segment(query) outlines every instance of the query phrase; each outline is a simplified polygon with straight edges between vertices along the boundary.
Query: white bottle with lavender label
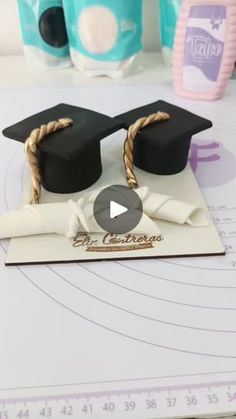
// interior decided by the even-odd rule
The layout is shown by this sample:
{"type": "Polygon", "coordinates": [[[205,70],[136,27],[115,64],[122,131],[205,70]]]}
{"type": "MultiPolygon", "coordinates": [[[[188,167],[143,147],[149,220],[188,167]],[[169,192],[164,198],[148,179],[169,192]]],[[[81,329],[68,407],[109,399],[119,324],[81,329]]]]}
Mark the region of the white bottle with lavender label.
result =
{"type": "Polygon", "coordinates": [[[212,100],[222,97],[225,89],[226,84],[232,72],[236,53],[236,0],[210,0],[206,1],[200,0],[185,0],[183,6],[178,24],[175,40],[174,53],[174,85],[176,93],[189,98],[207,100],[212,100]]]}

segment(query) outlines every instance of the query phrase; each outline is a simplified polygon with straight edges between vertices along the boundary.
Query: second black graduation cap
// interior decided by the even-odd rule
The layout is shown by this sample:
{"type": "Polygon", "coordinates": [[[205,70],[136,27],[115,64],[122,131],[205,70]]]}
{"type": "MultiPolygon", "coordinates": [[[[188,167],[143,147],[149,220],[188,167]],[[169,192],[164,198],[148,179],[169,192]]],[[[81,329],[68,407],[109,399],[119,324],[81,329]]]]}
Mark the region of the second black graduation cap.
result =
{"type": "Polygon", "coordinates": [[[42,180],[42,185],[46,190],[57,193],[73,193],[83,190],[87,188],[97,181],[101,174],[102,170],[100,147],[100,141],[122,127],[121,121],[93,111],[78,107],[64,104],[60,104],[56,106],[34,115],[10,127],[6,128],[3,132],[4,136],[24,143],[32,130],[52,121],[67,117],[73,119],[73,125],[49,135],[39,144],[39,149],[38,156],[42,180]]]}
{"type": "Polygon", "coordinates": [[[188,156],[192,135],[196,134],[211,127],[213,122],[196,115],[179,107],[175,106],[164,101],[158,101],[138,108],[117,116],[119,120],[123,121],[123,125],[127,130],[130,125],[140,118],[160,111],[168,113],[171,119],[161,122],[155,123],[141,130],[134,141],[134,164],[138,167],[150,173],[162,175],[170,175],[175,174],[183,170],[187,164],[188,156]]]}

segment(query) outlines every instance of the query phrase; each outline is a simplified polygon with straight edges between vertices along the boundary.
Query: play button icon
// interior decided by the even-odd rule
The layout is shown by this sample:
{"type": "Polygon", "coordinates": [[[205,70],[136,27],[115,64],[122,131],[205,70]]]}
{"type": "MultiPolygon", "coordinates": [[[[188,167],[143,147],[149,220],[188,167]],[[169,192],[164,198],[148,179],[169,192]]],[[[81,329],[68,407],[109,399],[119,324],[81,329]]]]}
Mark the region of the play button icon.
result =
{"type": "Polygon", "coordinates": [[[117,217],[123,214],[128,211],[128,208],[124,207],[124,206],[117,203],[118,202],[111,201],[110,204],[110,218],[112,219],[117,217]]]}
{"type": "Polygon", "coordinates": [[[97,197],[94,204],[94,217],[99,226],[106,232],[111,233],[124,234],[132,230],[137,226],[141,219],[143,209],[141,200],[135,191],[123,185],[112,185],[102,190],[97,197]]]}

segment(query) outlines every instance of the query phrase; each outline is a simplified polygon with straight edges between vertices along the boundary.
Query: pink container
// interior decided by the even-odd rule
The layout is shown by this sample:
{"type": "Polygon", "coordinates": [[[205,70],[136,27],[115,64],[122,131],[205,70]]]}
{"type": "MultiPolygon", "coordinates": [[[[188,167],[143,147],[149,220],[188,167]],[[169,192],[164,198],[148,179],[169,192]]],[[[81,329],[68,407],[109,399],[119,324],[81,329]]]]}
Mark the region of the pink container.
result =
{"type": "Polygon", "coordinates": [[[222,97],[228,80],[231,76],[234,66],[236,51],[236,0],[184,0],[175,36],[173,63],[173,71],[174,87],[176,94],[192,99],[207,100],[214,100],[222,97]]]}

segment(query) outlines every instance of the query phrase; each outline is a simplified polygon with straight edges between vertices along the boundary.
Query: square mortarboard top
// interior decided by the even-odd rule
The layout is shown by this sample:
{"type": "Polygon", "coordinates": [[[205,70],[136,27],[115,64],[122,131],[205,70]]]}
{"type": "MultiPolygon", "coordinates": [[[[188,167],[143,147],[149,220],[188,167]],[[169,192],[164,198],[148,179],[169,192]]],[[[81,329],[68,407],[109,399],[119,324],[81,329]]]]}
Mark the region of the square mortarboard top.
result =
{"type": "Polygon", "coordinates": [[[87,188],[97,181],[101,174],[102,170],[100,146],[100,141],[104,138],[121,128],[122,124],[118,119],[114,119],[102,114],[89,110],[65,104],[60,104],[56,106],[34,115],[8,128],[3,131],[4,136],[24,143],[33,129],[38,128],[42,125],[58,119],[67,117],[73,119],[73,125],[49,135],[39,144],[39,150],[38,155],[43,187],[49,191],[57,193],[73,193],[87,188]]]}
{"type": "Polygon", "coordinates": [[[148,172],[161,175],[169,175],[177,173],[183,170],[187,164],[188,156],[192,135],[212,127],[212,122],[196,115],[181,108],[168,103],[164,101],[158,101],[151,104],[138,108],[117,116],[122,122],[126,129],[140,118],[161,111],[170,114],[170,119],[162,122],[158,122],[144,128],[140,132],[134,140],[134,164],[138,167],[148,172]]]}

